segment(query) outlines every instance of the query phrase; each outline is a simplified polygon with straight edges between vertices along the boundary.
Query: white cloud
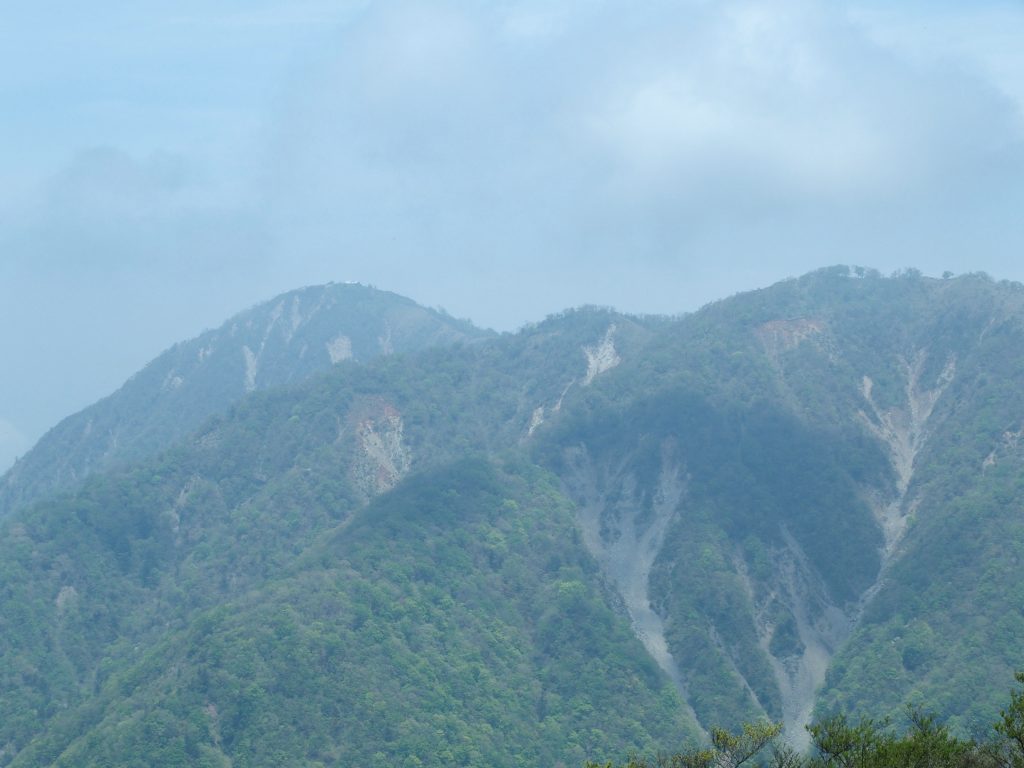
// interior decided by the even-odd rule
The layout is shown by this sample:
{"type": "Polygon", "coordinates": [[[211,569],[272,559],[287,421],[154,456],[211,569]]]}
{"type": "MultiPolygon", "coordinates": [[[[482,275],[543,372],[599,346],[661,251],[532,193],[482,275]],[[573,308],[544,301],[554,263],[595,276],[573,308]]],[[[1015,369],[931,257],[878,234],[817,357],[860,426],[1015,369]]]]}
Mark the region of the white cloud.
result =
{"type": "Polygon", "coordinates": [[[159,152],[139,159],[119,149],[101,147],[79,151],[67,166],[49,178],[0,214],[0,242],[3,246],[3,259],[31,270],[65,270],[89,274],[94,280],[107,278],[112,270],[142,270],[153,274],[161,272],[201,271],[211,274],[239,265],[255,270],[266,256],[267,240],[252,206],[235,198],[204,175],[203,170],[180,155],[159,152]]]}
{"type": "Polygon", "coordinates": [[[629,73],[600,93],[594,125],[612,151],[653,181],[661,174],[703,189],[709,176],[733,175],[735,187],[764,183],[767,195],[850,195],[880,198],[906,194],[909,186],[929,184],[952,161],[959,165],[989,148],[1000,148],[1015,138],[1008,109],[975,73],[920,69],[863,35],[842,13],[809,3],[743,3],[724,6],[681,27],[677,45],[640,68],[621,67],[629,73]]]}
{"type": "Polygon", "coordinates": [[[911,58],[922,66],[972,70],[1016,104],[1022,127],[1024,127],[1024,31],[1024,9],[1019,2],[927,3],[912,2],[896,4],[864,3],[853,7],[850,15],[873,40],[911,58]]]}
{"type": "MultiPolygon", "coordinates": [[[[537,273],[599,301],[637,308],[677,310],[714,297],[732,276],[748,268],[762,282],[836,260],[949,267],[957,271],[980,256],[977,248],[957,258],[952,249],[981,235],[978,213],[986,210],[985,233],[992,231],[990,197],[1019,199],[1024,183],[1014,170],[1024,159],[1014,105],[983,67],[926,61],[889,42],[847,6],[810,0],[638,4],[615,1],[567,6],[570,12],[546,13],[538,3],[387,3],[342,28],[286,107],[267,204],[278,235],[314,263],[353,266],[362,278],[402,290],[435,291],[436,300],[483,321],[504,324],[535,315],[537,273]],[[643,285],[673,267],[679,275],[703,274],[713,262],[723,277],[656,298],[643,285]],[[602,277],[627,259],[636,284],[602,277]],[[479,298],[489,280],[509,294],[507,299],[479,298]]],[[[998,262],[1022,239],[1018,217],[1006,217],[987,255],[998,262]]]]}
{"type": "Polygon", "coordinates": [[[0,304],[10,329],[31,327],[32,336],[0,332],[0,351],[24,373],[0,384],[0,398],[34,436],[61,414],[108,390],[166,344],[216,322],[254,300],[297,285],[343,278],[369,282],[498,327],[509,327],[576,303],[604,303],[635,311],[676,311],[832,262],[863,263],[886,270],[913,264],[933,273],[984,269],[998,276],[1024,280],[1024,145],[1024,11],[1019,4],[790,0],[661,0],[639,3],[622,0],[301,0],[113,3],[95,7],[57,0],[13,9],[0,33],[0,62],[11,115],[0,126],[0,304]]]}

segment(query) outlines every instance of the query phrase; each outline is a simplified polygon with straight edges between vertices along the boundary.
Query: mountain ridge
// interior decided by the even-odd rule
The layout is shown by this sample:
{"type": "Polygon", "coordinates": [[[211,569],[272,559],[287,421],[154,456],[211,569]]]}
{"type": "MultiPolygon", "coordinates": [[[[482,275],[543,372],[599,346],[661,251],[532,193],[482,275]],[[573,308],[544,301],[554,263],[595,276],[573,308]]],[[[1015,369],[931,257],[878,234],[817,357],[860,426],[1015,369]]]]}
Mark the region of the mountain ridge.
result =
{"type": "Polygon", "coordinates": [[[170,445],[249,392],[295,382],[347,360],[364,361],[379,355],[405,353],[434,345],[486,338],[490,333],[392,293],[350,282],[295,289],[241,312],[216,328],[172,346],[127,380],[120,389],[56,425],[0,479],[0,515],[53,492],[73,488],[94,471],[112,468],[150,455],[170,445]]]}
{"type": "Polygon", "coordinates": [[[671,749],[711,727],[764,717],[787,720],[794,744],[811,717],[837,711],[885,717],[924,697],[959,732],[970,734],[997,711],[1002,683],[1019,661],[1014,638],[1024,635],[1020,508],[1024,401],[1024,287],[971,276],[938,281],[910,271],[891,278],[843,266],[721,301],[676,320],[634,318],[596,309],[563,313],[513,334],[332,368],[287,388],[252,393],[161,456],[90,480],[76,493],[22,510],[2,524],[0,583],[21,617],[0,633],[7,672],[0,699],[0,742],[15,765],[119,763],[159,723],[178,735],[187,758],[255,765],[340,761],[355,711],[379,730],[360,731],[358,762],[442,764],[464,738],[488,747],[457,759],[469,765],[578,764],[588,755],[671,749]],[[411,627],[460,647],[453,663],[481,652],[487,618],[505,621],[530,664],[520,670],[529,708],[497,677],[476,671],[477,694],[516,714],[499,728],[515,737],[503,746],[485,733],[498,722],[459,708],[460,697],[433,704],[414,651],[396,679],[371,647],[407,647],[411,627]],[[397,722],[330,686],[325,643],[308,632],[347,632],[341,647],[419,702],[397,722]],[[255,710],[238,676],[222,678],[205,642],[184,639],[220,604],[235,607],[215,620],[223,660],[253,639],[263,693],[255,710]],[[287,680],[335,715],[309,714],[316,753],[299,751],[300,700],[277,690],[287,680]],[[457,710],[460,723],[438,741],[413,725],[457,710]],[[587,617],[531,635],[538,609],[552,621],[579,609],[587,617]],[[294,605],[304,605],[277,643],[263,629],[294,605]],[[489,509],[470,538],[452,509],[475,515],[489,509]],[[630,681],[631,711],[606,687],[630,681]],[[150,649],[143,670],[132,678],[133,647],[150,649]],[[302,675],[287,665],[300,648],[312,654],[302,675]],[[161,659],[165,643],[193,650],[161,659]],[[511,556],[535,576],[501,566],[511,556]],[[543,755],[524,736],[542,732],[543,755]],[[138,694],[127,704],[122,675],[138,694]],[[526,589],[531,609],[512,599],[526,589]],[[187,682],[170,685],[171,668],[187,682]]]}

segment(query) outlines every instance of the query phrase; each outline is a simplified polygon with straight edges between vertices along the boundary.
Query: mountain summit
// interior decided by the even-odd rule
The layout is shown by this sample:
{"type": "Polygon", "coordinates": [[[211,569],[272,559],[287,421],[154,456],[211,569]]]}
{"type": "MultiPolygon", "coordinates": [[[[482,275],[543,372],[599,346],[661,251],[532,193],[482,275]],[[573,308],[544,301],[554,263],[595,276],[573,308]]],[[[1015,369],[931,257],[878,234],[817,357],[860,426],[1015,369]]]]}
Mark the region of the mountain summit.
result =
{"type": "Polygon", "coordinates": [[[78,485],[87,475],[151,456],[197,428],[205,419],[224,410],[250,392],[299,382],[344,361],[364,362],[378,356],[414,352],[430,347],[486,338],[489,333],[397,295],[358,284],[346,283],[310,287],[288,292],[237,315],[218,328],[170,348],[127,381],[120,390],[58,424],[0,480],[0,516],[15,507],[78,485]]]}

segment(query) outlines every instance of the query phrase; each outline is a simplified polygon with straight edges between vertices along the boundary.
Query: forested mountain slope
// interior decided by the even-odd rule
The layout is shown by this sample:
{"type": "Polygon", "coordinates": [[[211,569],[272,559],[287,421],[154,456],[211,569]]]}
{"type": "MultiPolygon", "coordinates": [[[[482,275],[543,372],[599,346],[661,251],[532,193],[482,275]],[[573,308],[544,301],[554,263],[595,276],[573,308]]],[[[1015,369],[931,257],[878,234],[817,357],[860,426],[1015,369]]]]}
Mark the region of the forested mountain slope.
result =
{"type": "Polygon", "coordinates": [[[581,524],[593,551],[627,600],[634,623],[644,627],[652,651],[675,676],[703,724],[731,724],[763,714],[786,721],[798,744],[814,708],[898,716],[908,700],[928,700],[965,730],[988,723],[996,709],[997,680],[1006,680],[1020,660],[1021,576],[1012,571],[1022,539],[1016,438],[1024,408],[1022,287],[973,276],[939,282],[911,272],[894,279],[836,268],[717,303],[658,335],[634,366],[611,372],[588,402],[581,402],[545,437],[544,462],[562,476],[579,507],[581,524]]]}
{"type": "Polygon", "coordinates": [[[56,491],[73,488],[90,474],[153,455],[198,427],[207,418],[221,412],[249,392],[297,382],[344,360],[366,361],[382,354],[405,353],[486,337],[490,334],[395,294],[356,284],[331,284],[292,291],[237,315],[219,328],[172,347],[136,374],[117,392],[65,420],[53,429],[0,480],[0,514],[56,491]]]}
{"type": "Polygon", "coordinates": [[[431,350],[413,359],[385,358],[362,367],[348,363],[293,390],[256,393],[180,447],[134,469],[90,479],[77,494],[37,505],[7,521],[0,543],[5,601],[0,692],[0,742],[15,765],[128,763],[142,753],[149,765],[232,757],[236,765],[305,765],[313,761],[390,765],[413,754],[429,765],[448,765],[450,752],[476,764],[576,764],[595,750],[624,753],[628,746],[668,746],[697,733],[672,685],[647,656],[575,533],[572,508],[551,477],[526,462],[496,458],[525,442],[544,402],[557,414],[560,400],[605,366],[630,358],[652,334],[643,324],[599,310],[569,314],[490,344],[431,350]],[[271,615],[290,614],[300,634],[256,640],[271,615]],[[216,619],[210,630],[225,646],[213,658],[208,636],[194,633],[216,619]],[[398,699],[375,700],[375,686],[394,687],[398,699]],[[601,358],[612,324],[616,350],[601,358]],[[241,653],[249,666],[223,668],[241,653]],[[246,676],[266,673],[257,690],[246,676]],[[474,687],[476,698],[451,710],[474,687]],[[632,697],[629,707],[615,701],[623,691],[632,697]],[[435,689],[439,680],[455,686],[447,693],[435,689]],[[297,653],[311,665],[295,667],[297,653]]]}
{"type": "Polygon", "coordinates": [[[974,275],[945,280],[835,268],[722,301],[680,320],[630,318],[600,309],[569,312],[513,334],[357,364],[347,361],[292,387],[250,394],[169,451],[117,472],[97,475],[75,492],[17,511],[0,531],[0,764],[29,765],[579,765],[585,756],[676,748],[716,723],[727,726],[764,715],[785,720],[795,744],[815,711],[888,716],[908,702],[924,703],[962,732],[991,723],[1020,654],[1024,591],[1020,437],[1024,424],[1024,288],[974,275]]]}

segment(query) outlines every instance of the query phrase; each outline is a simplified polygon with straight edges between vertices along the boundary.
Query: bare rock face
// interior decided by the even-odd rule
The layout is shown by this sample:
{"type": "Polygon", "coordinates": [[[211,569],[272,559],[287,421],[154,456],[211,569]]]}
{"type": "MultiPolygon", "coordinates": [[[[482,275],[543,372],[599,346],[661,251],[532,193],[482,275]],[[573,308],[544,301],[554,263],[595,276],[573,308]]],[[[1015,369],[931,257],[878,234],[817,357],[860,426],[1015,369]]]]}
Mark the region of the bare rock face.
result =
{"type": "Polygon", "coordinates": [[[822,319],[806,318],[772,320],[761,325],[754,331],[770,357],[774,357],[781,353],[794,349],[807,340],[823,335],[827,329],[825,323],[822,319]]]}
{"type": "Polygon", "coordinates": [[[614,345],[613,339],[616,331],[616,324],[611,324],[598,344],[582,348],[587,360],[587,370],[583,382],[584,386],[590,385],[597,376],[610,370],[620,364],[621,359],[614,345]]]}
{"type": "Polygon", "coordinates": [[[351,469],[354,483],[367,497],[371,498],[392,489],[408,472],[411,465],[411,453],[404,441],[404,425],[400,412],[390,404],[382,403],[377,413],[361,418],[356,425],[356,455],[351,469]]]}
{"type": "Polygon", "coordinates": [[[857,416],[870,433],[887,447],[897,479],[897,496],[885,501],[873,497],[870,501],[885,537],[884,562],[891,558],[906,529],[909,514],[913,511],[915,503],[908,495],[917,457],[928,439],[932,413],[939,398],[953,380],[956,370],[955,358],[950,357],[935,383],[929,387],[920,380],[927,357],[926,350],[921,350],[911,359],[901,358],[898,365],[904,376],[905,402],[902,407],[883,409],[879,407],[872,396],[873,382],[867,375],[863,376],[861,391],[869,409],[859,411],[857,416]]]}
{"type": "Polygon", "coordinates": [[[343,334],[340,334],[329,341],[325,345],[332,364],[336,364],[345,360],[351,359],[353,355],[351,338],[343,334]]]}
{"type": "Polygon", "coordinates": [[[823,683],[832,658],[851,633],[854,622],[848,611],[834,603],[826,586],[795,539],[784,530],[784,546],[772,552],[772,578],[766,589],[757,589],[742,558],[736,557],[733,564],[751,603],[758,643],[768,659],[780,693],[786,740],[794,747],[803,750],[809,745],[809,735],[805,727],[811,723],[818,692],[823,683]],[[782,649],[773,643],[780,628],[777,620],[780,615],[789,617],[796,629],[797,642],[795,648],[782,649]]]}
{"type": "Polygon", "coordinates": [[[527,432],[527,436],[531,436],[544,422],[545,418],[545,411],[544,406],[538,406],[532,413],[530,423],[527,432]]]}
{"type": "MultiPolygon", "coordinates": [[[[676,519],[677,510],[685,495],[685,469],[678,461],[671,440],[662,445],[662,459],[650,515],[643,514],[636,477],[625,462],[617,467],[595,465],[584,447],[568,450],[567,463],[571,470],[565,479],[574,498],[579,501],[577,519],[585,545],[600,565],[603,573],[622,599],[634,631],[650,655],[674,683],[685,703],[688,697],[685,680],[668,646],[663,618],[652,605],[649,593],[649,580],[652,567],[663,546],[666,530],[676,519]]],[[[690,710],[689,714],[697,721],[696,715],[690,710]]]]}

